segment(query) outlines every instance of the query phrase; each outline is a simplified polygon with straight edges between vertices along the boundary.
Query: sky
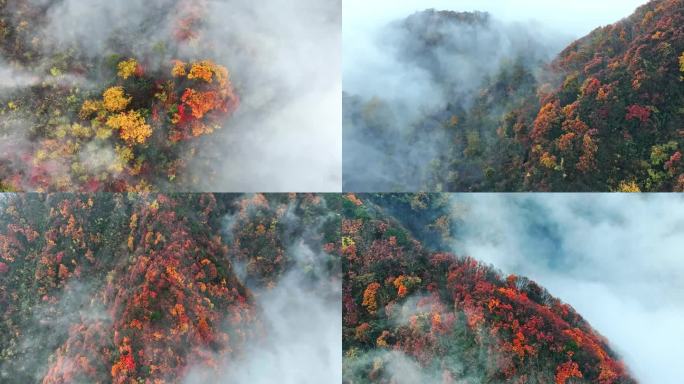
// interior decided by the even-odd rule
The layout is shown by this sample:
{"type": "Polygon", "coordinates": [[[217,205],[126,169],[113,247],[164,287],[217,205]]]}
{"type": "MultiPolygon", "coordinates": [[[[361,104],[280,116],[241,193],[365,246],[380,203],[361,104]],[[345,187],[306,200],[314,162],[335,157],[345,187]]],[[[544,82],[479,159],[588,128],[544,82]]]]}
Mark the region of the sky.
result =
{"type": "Polygon", "coordinates": [[[537,0],[375,0],[371,2],[362,0],[344,0],[342,6],[343,83],[345,91],[357,92],[360,88],[365,89],[364,84],[369,72],[387,65],[378,65],[379,61],[384,62],[388,61],[386,57],[378,58],[377,46],[372,42],[377,31],[389,23],[406,17],[415,12],[431,8],[442,10],[465,11],[485,11],[491,13],[494,18],[505,23],[518,23],[533,27],[542,34],[545,40],[558,41],[558,50],[574,40],[587,34],[596,28],[613,23],[632,14],[637,7],[646,3],[646,0],[579,0],[562,2],[537,0]]]}
{"type": "Polygon", "coordinates": [[[347,32],[352,28],[366,27],[370,25],[382,24],[408,15],[416,11],[432,8],[440,10],[469,11],[488,11],[499,20],[523,22],[533,20],[578,37],[588,33],[596,27],[613,23],[629,15],[639,6],[646,3],[646,0],[577,0],[560,2],[556,1],[532,0],[375,0],[371,2],[362,0],[344,0],[343,5],[343,32],[347,32]]]}
{"type": "Polygon", "coordinates": [[[523,194],[513,195],[491,194],[453,195],[454,214],[465,221],[464,231],[454,243],[454,252],[460,255],[469,255],[493,265],[506,274],[518,274],[535,280],[552,294],[575,308],[596,330],[607,338],[613,347],[623,358],[633,374],[641,384],[681,384],[681,343],[684,338],[684,262],[684,198],[678,195],[572,194],[523,194]]]}

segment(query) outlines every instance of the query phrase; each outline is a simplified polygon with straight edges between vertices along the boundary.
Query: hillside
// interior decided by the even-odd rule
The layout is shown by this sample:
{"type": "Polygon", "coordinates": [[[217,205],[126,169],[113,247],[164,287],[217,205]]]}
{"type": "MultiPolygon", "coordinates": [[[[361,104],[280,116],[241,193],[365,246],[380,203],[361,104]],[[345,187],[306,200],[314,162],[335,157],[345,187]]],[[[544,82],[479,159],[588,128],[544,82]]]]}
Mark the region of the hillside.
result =
{"type": "Polygon", "coordinates": [[[470,258],[442,252],[418,239],[433,237],[428,243],[438,244],[435,235],[448,230],[449,222],[441,213],[447,207],[441,195],[353,195],[346,196],[342,226],[342,246],[344,279],[343,298],[344,383],[408,383],[412,382],[435,383],[635,383],[618,357],[603,338],[570,306],[553,297],[535,282],[520,276],[503,276],[493,268],[470,258]],[[409,230],[401,222],[414,222],[415,229],[409,230]]]}
{"type": "MultiPolygon", "coordinates": [[[[323,249],[324,241],[331,242],[339,237],[337,217],[331,215],[323,197],[311,195],[178,195],[28,195],[4,195],[0,217],[2,223],[0,269],[0,379],[4,383],[83,383],[182,382],[187,375],[199,371],[228,379],[250,356],[251,351],[269,347],[269,339],[278,340],[269,306],[262,298],[286,288],[281,306],[288,304],[287,292],[297,293],[300,289],[315,290],[317,299],[338,307],[336,296],[339,267],[338,259],[323,249]],[[287,275],[296,277],[299,285],[283,287],[287,275]]],[[[293,321],[283,314],[276,321],[293,321]]]]}
{"type": "Polygon", "coordinates": [[[424,190],[445,191],[677,191],[684,189],[684,177],[680,169],[684,96],[682,77],[684,54],[684,3],[680,0],[653,0],[642,6],[631,16],[614,24],[599,28],[563,49],[556,49],[555,42],[531,29],[502,25],[485,14],[427,10],[396,23],[404,27],[383,29],[378,51],[388,52],[386,61],[400,63],[404,78],[414,78],[407,90],[414,97],[365,92],[345,94],[345,190],[364,191],[424,190]],[[379,171],[366,173],[361,165],[372,162],[379,171]]]}

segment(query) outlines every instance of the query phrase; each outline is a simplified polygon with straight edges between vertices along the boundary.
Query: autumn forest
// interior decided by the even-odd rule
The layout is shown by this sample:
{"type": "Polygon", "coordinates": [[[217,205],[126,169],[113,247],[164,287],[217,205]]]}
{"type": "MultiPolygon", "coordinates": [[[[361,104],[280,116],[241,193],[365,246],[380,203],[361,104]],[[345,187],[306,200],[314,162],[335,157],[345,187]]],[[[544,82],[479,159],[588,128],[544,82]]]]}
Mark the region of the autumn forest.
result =
{"type": "Polygon", "coordinates": [[[684,0],[400,0],[0,0],[0,384],[681,384],[681,345],[684,338],[684,260],[679,254],[684,239],[684,145],[684,0]]]}
{"type": "Polygon", "coordinates": [[[381,29],[372,49],[381,64],[395,69],[366,76],[379,84],[392,84],[411,78],[401,92],[384,93],[364,85],[364,72],[346,82],[344,100],[344,191],[482,191],[558,191],[615,192],[684,191],[684,174],[681,170],[684,61],[683,1],[679,0],[653,0],[641,5],[631,16],[600,28],[562,48],[551,31],[506,24],[489,13],[427,10],[414,13],[381,29]],[[369,171],[364,165],[375,164],[369,171]]]}

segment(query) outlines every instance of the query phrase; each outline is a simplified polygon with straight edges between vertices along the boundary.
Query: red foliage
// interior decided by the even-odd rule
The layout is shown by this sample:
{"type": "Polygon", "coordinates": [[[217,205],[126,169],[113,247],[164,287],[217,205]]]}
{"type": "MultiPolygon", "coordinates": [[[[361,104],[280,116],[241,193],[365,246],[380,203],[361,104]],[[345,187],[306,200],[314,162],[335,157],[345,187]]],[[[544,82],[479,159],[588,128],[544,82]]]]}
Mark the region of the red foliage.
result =
{"type": "MultiPolygon", "coordinates": [[[[217,205],[212,195],[196,195],[195,216],[191,219],[177,215],[177,200],[158,195],[140,199],[126,224],[130,231],[128,239],[129,262],[111,268],[111,264],[101,265],[113,276],[93,298],[102,302],[112,322],[106,325],[85,319],[75,325],[67,340],[57,351],[44,379],[45,383],[73,382],[75,377],[87,377],[89,382],[101,382],[103,372],[110,374],[112,383],[127,383],[143,374],[151,383],[158,380],[171,382],[180,376],[188,364],[213,364],[206,351],[210,351],[217,358],[241,346],[257,326],[251,302],[245,297],[246,291],[232,274],[225,255],[226,250],[219,237],[209,237],[208,217],[217,205]],[[231,337],[226,332],[225,324],[230,324],[230,330],[241,337],[231,337]],[[105,348],[108,344],[116,345],[117,352],[105,348]],[[86,333],[99,335],[84,339],[86,333]],[[77,361],[77,365],[69,365],[68,361],[77,361]],[[119,357],[115,360],[111,358],[113,352],[119,357]]],[[[79,274],[86,268],[99,268],[91,248],[101,235],[91,231],[91,226],[97,227],[88,214],[94,202],[87,197],[79,199],[63,199],[49,212],[53,223],[44,235],[47,244],[38,254],[40,264],[35,274],[39,294],[44,294],[44,302],[52,303],[57,289],[64,286],[64,282],[79,274]]],[[[16,227],[33,238],[33,233],[16,227]]],[[[6,247],[11,250],[11,241],[6,247]]]]}
{"type": "MultiPolygon", "coordinates": [[[[587,381],[601,383],[632,382],[622,364],[614,358],[604,339],[595,333],[587,323],[567,305],[552,297],[542,288],[533,282],[518,276],[502,277],[490,268],[471,258],[464,258],[442,253],[433,254],[423,251],[419,241],[409,240],[399,247],[392,247],[385,238],[391,227],[386,220],[365,221],[353,230],[359,260],[348,260],[343,299],[344,328],[355,333],[363,323],[363,334],[381,335],[382,347],[397,350],[415,358],[423,366],[439,366],[447,357],[444,348],[463,334],[473,334],[476,350],[464,354],[496,356],[496,363],[467,361],[467,364],[492,364],[489,377],[508,382],[525,383],[529,374],[541,375],[533,367],[547,366],[546,378],[565,384],[568,378],[582,378],[581,368],[587,381]],[[419,276],[420,280],[410,286],[409,293],[399,292],[407,276],[419,276]],[[411,314],[406,325],[395,325],[394,317],[403,311],[411,314]],[[581,359],[575,357],[576,365],[565,363],[557,366],[556,359],[562,361],[572,354],[581,355],[581,359]],[[359,285],[355,279],[371,277],[377,280],[359,285]],[[385,223],[382,238],[378,238],[378,223],[385,223]]],[[[367,348],[362,340],[351,340],[350,344],[357,348],[367,348]]],[[[590,137],[591,129],[583,137],[590,137]]]]}
{"type": "Polygon", "coordinates": [[[665,170],[669,170],[674,168],[681,160],[682,156],[681,152],[677,151],[670,158],[665,164],[664,166],[665,170]]]}
{"type": "Polygon", "coordinates": [[[556,379],[556,384],[566,384],[567,380],[571,378],[582,378],[583,376],[581,372],[577,363],[572,361],[568,361],[558,366],[557,370],[556,379]]]}
{"type": "Polygon", "coordinates": [[[647,122],[650,117],[651,111],[648,107],[644,107],[639,105],[632,105],[627,108],[626,118],[628,121],[636,119],[643,123],[647,122]]]}

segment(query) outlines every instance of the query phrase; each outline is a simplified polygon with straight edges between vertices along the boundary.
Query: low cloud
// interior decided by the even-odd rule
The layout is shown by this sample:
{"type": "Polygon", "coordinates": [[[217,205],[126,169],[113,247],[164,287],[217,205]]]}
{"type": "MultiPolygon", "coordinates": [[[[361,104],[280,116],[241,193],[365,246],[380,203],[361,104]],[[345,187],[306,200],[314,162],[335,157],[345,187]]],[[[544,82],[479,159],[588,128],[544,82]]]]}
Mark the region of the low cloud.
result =
{"type": "Polygon", "coordinates": [[[197,384],[209,382],[221,384],[233,383],[242,384],[269,384],[275,382],[290,384],[338,383],[342,381],[342,333],[341,282],[337,279],[328,277],[313,285],[310,272],[305,267],[313,264],[324,263],[324,259],[320,257],[314,261],[312,250],[299,242],[292,250],[303,253],[292,256],[303,269],[296,268],[287,273],[270,288],[254,288],[253,291],[260,322],[264,324],[264,340],[250,342],[241,357],[232,359],[216,372],[190,369],[188,376],[183,380],[183,384],[197,384]]]}
{"type": "MultiPolygon", "coordinates": [[[[34,44],[41,55],[40,63],[31,63],[37,74],[48,73],[55,58],[77,57],[93,67],[115,55],[131,56],[152,60],[144,64],[152,68],[176,58],[210,59],[228,68],[241,104],[235,114],[222,123],[223,129],[201,139],[197,154],[181,180],[190,180],[178,189],[231,192],[275,192],[306,191],[337,192],[341,190],[341,26],[341,0],[275,0],[256,6],[248,0],[130,0],[116,1],[96,0],[85,3],[79,0],[28,0],[45,11],[30,27],[40,30],[40,44],[34,44]],[[188,42],[175,39],[179,23],[191,13],[201,16],[195,28],[201,40],[188,42]]],[[[0,75],[13,75],[11,80],[0,81],[0,89],[17,89],[35,84],[40,75],[18,73],[0,64],[0,75]]],[[[88,89],[98,92],[110,81],[89,70],[88,89]]]]}
{"type": "Polygon", "coordinates": [[[681,325],[684,321],[684,260],[678,252],[684,242],[684,199],[676,195],[620,195],[616,194],[564,195],[533,194],[511,195],[492,194],[488,195],[453,195],[455,219],[462,222],[453,247],[456,253],[469,255],[493,265],[506,273],[523,275],[536,281],[549,290],[551,294],[570,304],[596,329],[607,338],[641,383],[677,384],[680,340],[684,340],[684,332],[681,325]]]}

